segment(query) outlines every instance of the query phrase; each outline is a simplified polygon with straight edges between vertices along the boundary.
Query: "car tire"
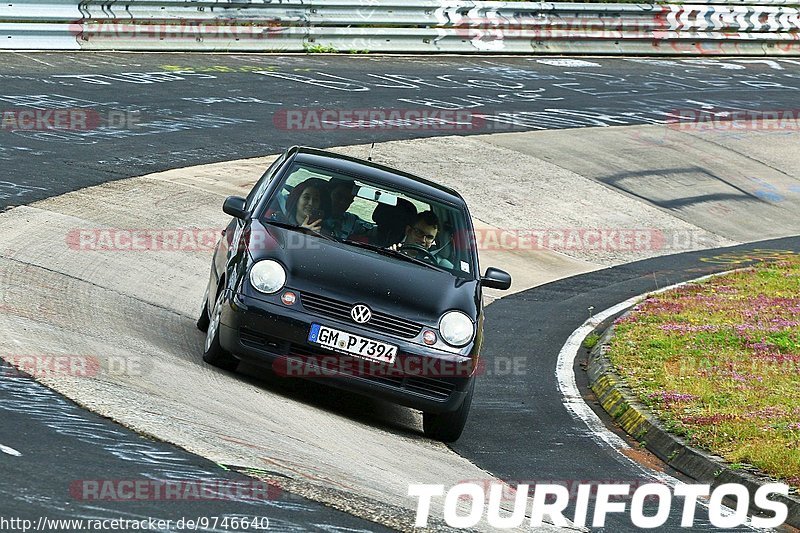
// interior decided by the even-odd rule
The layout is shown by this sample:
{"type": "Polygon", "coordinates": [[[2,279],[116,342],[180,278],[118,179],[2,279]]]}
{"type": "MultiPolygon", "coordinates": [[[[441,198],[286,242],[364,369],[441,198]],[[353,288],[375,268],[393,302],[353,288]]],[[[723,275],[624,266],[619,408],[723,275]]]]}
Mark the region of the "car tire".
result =
{"type": "Polygon", "coordinates": [[[231,371],[235,371],[239,363],[237,359],[223,349],[219,341],[220,333],[220,318],[224,296],[224,288],[218,296],[208,324],[204,346],[203,360],[207,363],[222,369],[231,371]]]}
{"type": "Polygon", "coordinates": [[[426,437],[444,442],[455,442],[461,435],[466,424],[474,392],[475,378],[473,378],[468,386],[467,393],[460,407],[455,411],[440,413],[423,413],[423,429],[426,437]]]}

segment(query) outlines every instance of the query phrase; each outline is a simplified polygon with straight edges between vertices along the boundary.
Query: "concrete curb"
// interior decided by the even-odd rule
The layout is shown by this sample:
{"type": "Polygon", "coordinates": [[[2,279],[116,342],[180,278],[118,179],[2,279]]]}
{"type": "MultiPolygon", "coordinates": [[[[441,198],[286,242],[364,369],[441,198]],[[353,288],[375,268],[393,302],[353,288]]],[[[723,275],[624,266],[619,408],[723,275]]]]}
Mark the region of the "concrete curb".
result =
{"type": "MultiPolygon", "coordinates": [[[[713,487],[726,483],[735,483],[744,485],[752,495],[759,487],[773,480],[755,471],[733,470],[723,458],[689,446],[682,438],[668,432],[650,412],[648,408],[636,400],[633,393],[605,355],[615,328],[609,327],[591,352],[587,369],[590,386],[600,404],[625,431],[670,466],[699,482],[709,484],[713,487]]],[[[775,498],[788,506],[788,516],[784,523],[800,530],[800,497],[794,493],[787,496],[780,495],[775,498]]],[[[758,513],[759,508],[751,506],[750,514],[758,513]]]]}

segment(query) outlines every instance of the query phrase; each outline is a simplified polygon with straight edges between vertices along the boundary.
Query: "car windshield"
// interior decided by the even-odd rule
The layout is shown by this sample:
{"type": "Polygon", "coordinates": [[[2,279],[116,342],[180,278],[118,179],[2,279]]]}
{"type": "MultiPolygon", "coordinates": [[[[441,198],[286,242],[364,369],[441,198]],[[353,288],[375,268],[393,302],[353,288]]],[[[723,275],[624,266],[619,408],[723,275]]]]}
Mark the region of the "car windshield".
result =
{"type": "Polygon", "coordinates": [[[298,228],[307,233],[317,233],[354,247],[369,249],[397,259],[443,270],[462,277],[475,277],[475,254],[465,210],[421,195],[415,195],[364,179],[338,173],[328,169],[295,163],[286,176],[259,217],[265,223],[298,228]]]}

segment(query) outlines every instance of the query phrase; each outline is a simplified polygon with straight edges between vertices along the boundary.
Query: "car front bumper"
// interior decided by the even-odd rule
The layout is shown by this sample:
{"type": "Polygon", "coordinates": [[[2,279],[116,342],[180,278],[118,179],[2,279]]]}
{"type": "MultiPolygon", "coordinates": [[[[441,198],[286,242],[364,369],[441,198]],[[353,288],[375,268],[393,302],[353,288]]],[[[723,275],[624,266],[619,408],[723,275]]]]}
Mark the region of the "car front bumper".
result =
{"type": "Polygon", "coordinates": [[[307,379],[432,413],[440,413],[456,410],[464,400],[471,378],[472,358],[431,349],[394,337],[389,336],[332,318],[309,314],[299,305],[285,306],[238,294],[226,299],[221,315],[220,332],[221,346],[240,360],[261,366],[271,367],[278,375],[307,379]],[[307,341],[312,322],[398,346],[397,364],[390,367],[381,363],[365,362],[353,356],[337,353],[307,341]]]}

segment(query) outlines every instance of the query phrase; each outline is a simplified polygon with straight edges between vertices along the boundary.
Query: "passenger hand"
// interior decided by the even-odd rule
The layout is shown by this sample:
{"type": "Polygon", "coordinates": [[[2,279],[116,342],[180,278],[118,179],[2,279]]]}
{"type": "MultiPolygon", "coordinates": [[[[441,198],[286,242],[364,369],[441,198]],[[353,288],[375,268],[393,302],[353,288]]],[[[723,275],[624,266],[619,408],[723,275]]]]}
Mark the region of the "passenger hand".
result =
{"type": "Polygon", "coordinates": [[[319,232],[321,229],[322,223],[322,219],[318,219],[312,223],[309,219],[310,217],[307,215],[304,220],[304,222],[300,226],[306,228],[319,232]]]}

